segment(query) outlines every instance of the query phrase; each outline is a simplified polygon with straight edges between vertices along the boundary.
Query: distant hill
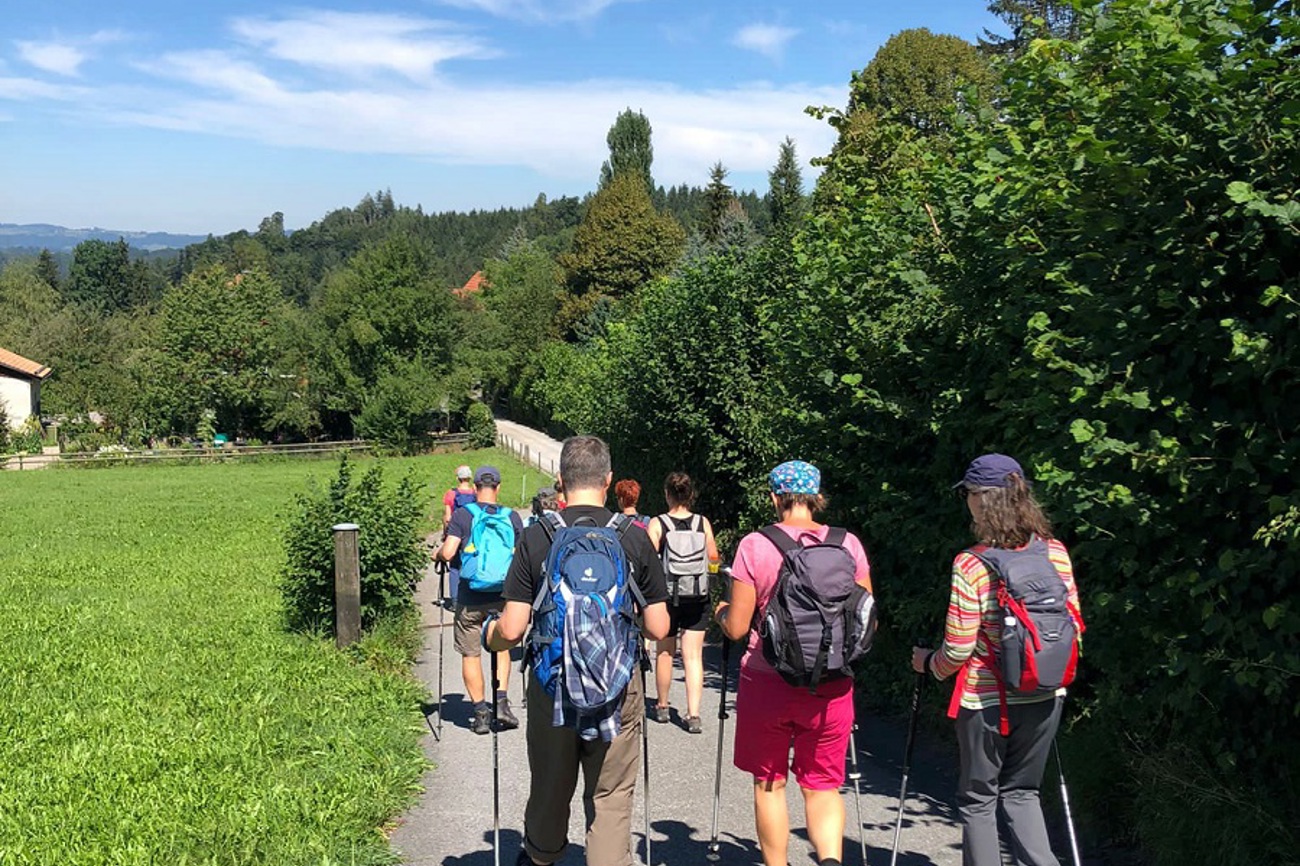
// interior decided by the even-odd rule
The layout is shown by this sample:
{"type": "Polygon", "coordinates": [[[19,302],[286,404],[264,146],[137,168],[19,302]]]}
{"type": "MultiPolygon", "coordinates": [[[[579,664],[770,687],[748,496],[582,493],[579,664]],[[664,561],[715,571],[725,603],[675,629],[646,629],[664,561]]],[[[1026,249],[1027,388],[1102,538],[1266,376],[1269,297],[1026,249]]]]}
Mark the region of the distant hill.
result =
{"type": "Polygon", "coordinates": [[[98,227],[73,229],[50,224],[16,224],[0,223],[0,249],[23,248],[47,248],[54,252],[69,252],[82,241],[95,239],[113,242],[123,237],[131,247],[139,250],[152,251],[167,249],[178,249],[205,241],[208,236],[104,229],[98,227]]]}

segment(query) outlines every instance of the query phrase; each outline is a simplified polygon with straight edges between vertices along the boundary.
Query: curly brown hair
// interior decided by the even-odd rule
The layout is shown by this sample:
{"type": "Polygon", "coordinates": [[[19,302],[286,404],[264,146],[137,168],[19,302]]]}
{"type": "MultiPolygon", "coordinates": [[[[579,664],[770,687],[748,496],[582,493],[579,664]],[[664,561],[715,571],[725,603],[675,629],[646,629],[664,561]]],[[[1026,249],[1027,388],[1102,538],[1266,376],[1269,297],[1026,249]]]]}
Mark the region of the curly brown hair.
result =
{"type": "Polygon", "coordinates": [[[966,488],[966,495],[980,497],[980,515],[972,520],[972,532],[980,543],[1003,549],[1012,549],[1025,546],[1035,534],[1044,539],[1054,538],[1051,525],[1024,478],[1018,474],[1008,475],[1009,487],[984,487],[966,488]]]}
{"type": "Polygon", "coordinates": [[[617,482],[614,489],[620,510],[636,506],[642,489],[635,479],[624,479],[617,482]]]}

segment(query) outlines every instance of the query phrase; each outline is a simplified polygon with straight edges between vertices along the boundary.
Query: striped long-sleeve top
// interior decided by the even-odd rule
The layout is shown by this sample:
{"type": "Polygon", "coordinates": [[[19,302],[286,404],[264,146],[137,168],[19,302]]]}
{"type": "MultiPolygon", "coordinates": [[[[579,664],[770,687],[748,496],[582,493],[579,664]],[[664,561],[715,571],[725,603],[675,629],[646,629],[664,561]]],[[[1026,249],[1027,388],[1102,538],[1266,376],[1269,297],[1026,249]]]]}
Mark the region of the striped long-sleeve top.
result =
{"type": "MultiPolygon", "coordinates": [[[[953,676],[970,660],[970,665],[960,697],[960,706],[969,710],[1000,706],[998,679],[993,668],[998,664],[994,655],[1000,646],[1001,628],[996,590],[988,568],[978,558],[966,550],[955,556],[952,571],[950,600],[947,613],[943,645],[931,656],[930,667],[932,674],[940,680],[953,676]]],[[[1067,586],[1070,603],[1079,611],[1079,598],[1068,551],[1059,540],[1047,540],[1050,559],[1067,586]]],[[[1054,695],[1023,695],[1008,691],[1007,704],[1026,704],[1051,699],[1054,695]]]]}

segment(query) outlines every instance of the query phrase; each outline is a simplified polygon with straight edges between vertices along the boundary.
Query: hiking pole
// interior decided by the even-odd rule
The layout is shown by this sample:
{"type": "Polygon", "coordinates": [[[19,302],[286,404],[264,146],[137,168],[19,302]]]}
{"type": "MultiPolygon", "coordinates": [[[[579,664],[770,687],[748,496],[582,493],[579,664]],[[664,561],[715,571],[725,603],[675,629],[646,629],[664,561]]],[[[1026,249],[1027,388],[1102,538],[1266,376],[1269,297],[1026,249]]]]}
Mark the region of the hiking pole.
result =
{"type": "Polygon", "coordinates": [[[856,720],[856,703],[855,701],[853,723],[850,731],[849,746],[849,751],[851,766],[849,777],[853,784],[858,836],[862,861],[862,866],[867,866],[867,852],[864,834],[864,824],[862,818],[860,796],[860,781],[862,777],[859,767],[856,745],[856,734],[858,727],[856,720]]]}
{"type": "Polygon", "coordinates": [[[448,564],[444,561],[438,561],[435,565],[435,569],[439,575],[439,597],[436,603],[439,608],[439,656],[437,715],[438,715],[435,739],[440,742],[441,738],[443,714],[445,638],[445,614],[447,599],[448,564]]]}
{"type": "Polygon", "coordinates": [[[1053,739],[1053,748],[1058,768],[1058,774],[1060,781],[1061,795],[1066,819],[1066,823],[1074,866],[1082,866],[1078,842],[1070,808],[1068,792],[1063,772],[1063,767],[1056,739],[1053,739]]]}
{"type": "MultiPolygon", "coordinates": [[[[644,777],[645,784],[644,811],[645,866],[653,866],[651,851],[650,781],[650,771],[648,733],[648,726],[643,707],[641,723],[644,777]]],[[[645,640],[638,637],[638,642],[642,648],[641,674],[644,704],[646,692],[646,673],[650,668],[650,661],[648,653],[645,649],[645,640]]]]}
{"type": "MultiPolygon", "coordinates": [[[[722,760],[725,720],[730,717],[727,712],[727,688],[729,672],[729,658],[731,643],[725,632],[722,637],[721,666],[721,692],[718,716],[718,736],[715,769],[715,780],[711,832],[706,859],[713,862],[720,860],[719,845],[719,820],[722,760]]],[[[719,571],[728,579],[731,575],[731,567],[724,567],[719,571]]],[[[730,593],[724,591],[724,595],[729,599],[730,593]]]]}
{"type": "Polygon", "coordinates": [[[905,802],[911,762],[919,714],[921,693],[926,674],[917,672],[911,699],[911,710],[903,764],[899,803],[890,862],[890,866],[896,866],[905,808],[905,802]]]}
{"type": "Polygon", "coordinates": [[[721,696],[718,714],[718,733],[715,769],[715,780],[710,841],[708,847],[707,860],[715,862],[720,860],[719,845],[719,819],[722,763],[722,754],[724,742],[724,724],[729,716],[727,712],[727,687],[729,671],[729,658],[731,642],[724,633],[722,646],[721,669],[721,696]]]}
{"type": "Polygon", "coordinates": [[[498,678],[498,666],[497,653],[489,650],[490,658],[490,665],[492,685],[492,692],[490,699],[492,710],[493,787],[493,844],[494,866],[500,866],[500,789],[498,731],[499,725],[497,692],[500,688],[500,682],[498,678]]]}

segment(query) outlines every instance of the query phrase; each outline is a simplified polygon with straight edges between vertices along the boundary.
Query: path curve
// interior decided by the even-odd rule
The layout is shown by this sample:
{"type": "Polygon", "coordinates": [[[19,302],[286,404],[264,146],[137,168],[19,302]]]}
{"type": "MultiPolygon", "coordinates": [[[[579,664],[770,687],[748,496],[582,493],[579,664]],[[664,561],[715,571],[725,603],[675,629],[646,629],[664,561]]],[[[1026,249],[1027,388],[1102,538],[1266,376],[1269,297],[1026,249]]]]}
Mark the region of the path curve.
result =
{"type": "Polygon", "coordinates": [[[511,421],[497,418],[496,423],[498,445],[516,456],[522,462],[535,467],[540,471],[555,476],[558,471],[562,443],[542,432],[511,421]]]}

